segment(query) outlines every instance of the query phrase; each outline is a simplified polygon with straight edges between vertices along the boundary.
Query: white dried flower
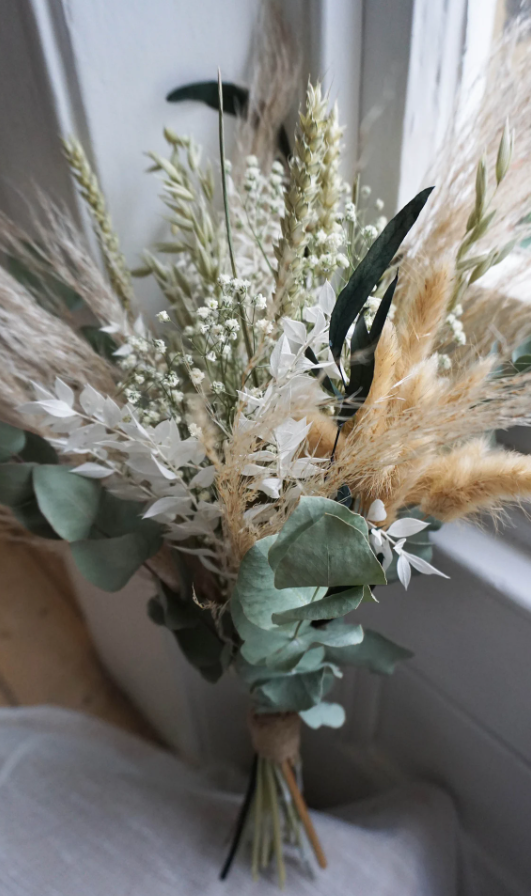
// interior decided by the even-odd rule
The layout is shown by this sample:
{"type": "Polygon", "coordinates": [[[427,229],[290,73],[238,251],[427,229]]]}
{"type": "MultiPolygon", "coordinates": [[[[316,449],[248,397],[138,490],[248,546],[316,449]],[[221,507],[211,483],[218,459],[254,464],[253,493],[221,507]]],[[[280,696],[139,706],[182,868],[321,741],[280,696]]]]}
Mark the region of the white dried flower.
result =
{"type": "Polygon", "coordinates": [[[218,308],[218,304],[217,300],[213,298],[210,298],[206,300],[205,304],[209,310],[215,310],[218,308]]]}
{"type": "Polygon", "coordinates": [[[375,199],[375,209],[378,211],[382,211],[385,205],[384,201],[380,198],[375,199]]]}
{"type": "Polygon", "coordinates": [[[168,322],[171,320],[167,311],[164,310],[159,312],[156,315],[157,319],[162,322],[168,322]]]}
{"type": "Polygon", "coordinates": [[[192,438],[201,439],[202,437],[202,428],[198,425],[192,422],[188,424],[189,433],[192,438]]]}
{"type": "Polygon", "coordinates": [[[254,304],[257,310],[265,310],[267,306],[267,298],[262,294],[260,293],[255,296],[254,300],[254,304]]]}
{"type": "Polygon", "coordinates": [[[203,307],[198,308],[196,312],[197,315],[200,319],[205,320],[210,317],[211,313],[210,309],[205,306],[201,306],[203,307]]]}
{"type": "Polygon", "coordinates": [[[222,382],[218,381],[213,381],[211,387],[213,392],[217,394],[221,393],[224,389],[224,385],[222,382]]]}
{"type": "Polygon", "coordinates": [[[205,377],[205,373],[196,367],[190,370],[190,378],[192,382],[196,387],[200,385],[205,377]]]}
{"type": "Polygon", "coordinates": [[[216,355],[214,351],[210,351],[206,356],[206,360],[210,362],[215,362],[216,360],[216,355]]]}
{"type": "Polygon", "coordinates": [[[225,323],[225,328],[229,333],[234,334],[238,332],[240,328],[240,325],[237,319],[233,318],[229,318],[225,323]]]}

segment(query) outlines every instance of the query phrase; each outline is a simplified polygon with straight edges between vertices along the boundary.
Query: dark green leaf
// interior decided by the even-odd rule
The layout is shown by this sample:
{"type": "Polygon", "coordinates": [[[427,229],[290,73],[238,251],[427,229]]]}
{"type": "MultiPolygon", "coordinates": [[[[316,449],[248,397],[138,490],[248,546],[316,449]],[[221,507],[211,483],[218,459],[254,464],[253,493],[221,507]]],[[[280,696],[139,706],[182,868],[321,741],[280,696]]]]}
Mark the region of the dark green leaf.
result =
{"type": "Polygon", "coordinates": [[[347,333],[352,323],[363,307],[369,296],[387,269],[405,237],[417,219],[433,188],[428,188],[422,191],[401,210],[385,227],[354,272],[347,284],[339,295],[330,319],[330,346],[335,360],[339,360],[347,333]]]}
{"type": "Polygon", "coordinates": [[[162,544],[162,534],[138,530],[131,533],[114,538],[91,539],[74,542],[71,546],[73,558],[82,575],[90,582],[103,590],[112,592],[121,590],[147,559],[157,553],[162,544]]]}
{"type": "MultiPolygon", "coordinates": [[[[169,93],[165,99],[169,102],[178,102],[189,100],[202,102],[214,110],[219,111],[218,81],[206,81],[190,83],[174,90],[169,93]]],[[[233,115],[245,113],[249,97],[249,90],[229,82],[223,82],[223,102],[224,112],[233,115]]]]}
{"type": "Polygon", "coordinates": [[[273,614],[272,619],[277,625],[301,620],[323,620],[339,618],[356,609],[363,600],[364,592],[363,586],[357,586],[325,597],[320,600],[310,603],[305,606],[273,614]]]}
{"type": "Polygon", "coordinates": [[[188,662],[198,669],[210,681],[217,681],[222,674],[221,656],[224,645],[215,633],[205,626],[200,626],[190,629],[179,629],[174,632],[175,636],[184,655],[188,662]]]}
{"type": "Polygon", "coordinates": [[[39,464],[57,464],[59,460],[57,453],[47,440],[36,434],[30,431],[25,431],[26,442],[24,449],[19,453],[23,460],[39,464]]]}
{"type": "MultiPolygon", "coordinates": [[[[328,375],[324,375],[321,369],[317,368],[309,371],[311,375],[319,379],[323,388],[335,397],[339,398],[341,397],[341,393],[334,384],[328,375]]],[[[317,358],[311,347],[307,347],[305,354],[306,358],[314,364],[318,364],[319,363],[317,358]]]]}
{"type": "Polygon", "coordinates": [[[15,517],[27,530],[40,537],[56,540],[60,539],[40,511],[36,500],[33,498],[23,504],[12,507],[12,512],[15,517]]]}
{"type": "Polygon", "coordinates": [[[382,635],[370,629],[365,629],[365,637],[360,644],[351,646],[335,648],[329,647],[326,652],[327,660],[338,665],[349,664],[367,668],[373,672],[388,675],[393,674],[397,662],[411,658],[414,653],[396,644],[382,635]]]}
{"type": "Polygon", "coordinates": [[[110,334],[102,331],[99,327],[86,325],[80,328],[80,332],[96,353],[101,356],[112,362],[117,362],[114,356],[114,352],[119,348],[117,344],[110,334]]]}
{"type": "Polygon", "coordinates": [[[101,491],[101,485],[97,480],[89,479],[71,472],[69,468],[58,465],[38,465],[34,468],[33,483],[39,509],[53,528],[63,539],[73,542],[87,538],[97,514],[101,491]]]}
{"type": "Polygon", "coordinates": [[[90,536],[97,537],[103,535],[109,537],[115,537],[135,531],[140,527],[154,527],[161,529],[160,525],[153,520],[141,520],[145,505],[141,502],[126,500],[116,497],[106,489],[102,487],[97,513],[94,522],[94,531],[90,536]]]}
{"type": "MultiPolygon", "coordinates": [[[[50,305],[50,300],[46,301],[47,296],[51,297],[52,303],[57,301],[71,311],[81,308],[84,304],[83,299],[73,288],[50,272],[32,270],[20,257],[8,256],[6,265],[9,273],[31,293],[39,303],[46,307],[50,305]]],[[[26,243],[27,250],[37,256],[39,260],[39,268],[44,264],[43,259],[30,243],[26,243]]]]}
{"type": "Polygon", "coordinates": [[[11,507],[22,504],[31,499],[33,495],[32,473],[34,466],[33,464],[4,463],[0,465],[0,503],[11,507]]]}
{"type": "Polygon", "coordinates": [[[20,454],[26,442],[26,437],[24,431],[0,420],[0,462],[6,461],[14,455],[20,454]]]}
{"type": "Polygon", "coordinates": [[[316,671],[303,674],[284,675],[272,678],[258,686],[252,694],[265,705],[277,711],[293,711],[297,712],[309,709],[320,702],[322,698],[331,688],[334,682],[334,674],[326,667],[316,671]]]}
{"type": "MultiPolygon", "coordinates": [[[[167,95],[166,100],[170,102],[178,102],[189,100],[202,102],[214,110],[219,111],[219,90],[217,81],[207,81],[203,82],[196,82],[185,85],[172,91],[167,95]]],[[[246,115],[250,93],[248,89],[229,82],[222,83],[223,112],[233,115],[246,115]]],[[[286,159],[291,155],[291,150],[288,136],[285,127],[281,125],[278,132],[277,145],[280,152],[286,159]]]]}

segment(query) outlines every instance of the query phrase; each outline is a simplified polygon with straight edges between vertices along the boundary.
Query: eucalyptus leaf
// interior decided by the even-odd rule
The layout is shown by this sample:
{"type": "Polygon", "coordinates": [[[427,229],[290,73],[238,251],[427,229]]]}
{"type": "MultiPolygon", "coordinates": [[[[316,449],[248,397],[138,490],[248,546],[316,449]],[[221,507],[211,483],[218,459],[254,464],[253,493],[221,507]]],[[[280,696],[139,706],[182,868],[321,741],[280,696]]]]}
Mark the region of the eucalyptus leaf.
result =
{"type": "Polygon", "coordinates": [[[51,444],[45,439],[37,434],[30,431],[25,431],[25,435],[26,439],[24,448],[20,453],[21,458],[26,461],[41,464],[58,464],[59,460],[57,453],[51,444]]]}
{"type": "Polygon", "coordinates": [[[105,488],[101,488],[100,498],[97,512],[94,522],[94,530],[92,534],[96,537],[103,534],[108,537],[115,537],[135,531],[142,527],[146,531],[154,525],[162,531],[160,525],[154,521],[150,520],[143,521],[142,517],[145,507],[143,502],[126,500],[116,497],[105,488]]]}
{"type": "Polygon", "coordinates": [[[202,625],[189,629],[179,629],[174,632],[177,641],[187,661],[201,672],[206,679],[211,682],[217,681],[223,673],[223,667],[221,661],[221,657],[224,645],[214,632],[202,625]]]}
{"type": "Polygon", "coordinates": [[[341,617],[356,609],[363,600],[364,592],[363,586],[356,586],[324,597],[320,600],[310,603],[305,606],[273,614],[272,621],[278,624],[283,624],[300,620],[323,620],[341,617]]]}
{"type": "Polygon", "coordinates": [[[252,694],[265,706],[278,711],[292,711],[299,712],[307,710],[319,703],[333,685],[335,678],[333,672],[325,667],[315,671],[301,674],[283,675],[268,680],[256,687],[252,694]]]}
{"type": "Polygon", "coordinates": [[[0,420],[0,462],[4,462],[14,455],[19,455],[26,443],[26,437],[24,431],[0,420]]]}
{"type": "Polygon", "coordinates": [[[87,538],[97,514],[101,491],[101,486],[98,481],[88,479],[71,472],[69,468],[58,465],[38,465],[34,467],[33,484],[39,509],[55,531],[64,539],[72,542],[87,538]]]}
{"type": "Polygon", "coordinates": [[[339,728],[344,724],[346,717],[344,708],[339,704],[335,703],[321,702],[310,709],[299,713],[303,721],[312,729],[316,729],[325,726],[335,728],[339,728]]]}
{"type": "Polygon", "coordinates": [[[320,586],[328,588],[342,585],[385,584],[386,580],[383,570],[368,542],[366,521],[342,505],[324,498],[302,497],[296,509],[286,522],[269,554],[269,562],[275,573],[274,582],[278,589],[309,586],[320,586]]]}
{"type": "Polygon", "coordinates": [[[388,675],[394,673],[396,663],[410,658],[414,655],[411,651],[396,644],[382,635],[370,629],[365,629],[363,641],[357,645],[342,647],[329,647],[326,652],[326,657],[328,661],[341,665],[346,664],[367,668],[373,672],[388,675]]]}
{"type": "Polygon", "coordinates": [[[273,571],[268,560],[270,549],[274,544],[276,536],[269,536],[256,542],[244,556],[240,565],[232,600],[234,604],[239,604],[247,620],[262,629],[269,630],[276,628],[271,618],[272,613],[308,604],[316,592],[315,584],[308,588],[295,587],[280,591],[275,585],[273,571]]]}
{"type": "Polygon", "coordinates": [[[23,464],[13,463],[2,463],[0,466],[0,503],[12,507],[22,504],[30,500],[33,496],[32,474],[34,465],[27,463],[23,464]]]}
{"type": "Polygon", "coordinates": [[[82,575],[95,585],[103,590],[112,592],[121,590],[147,559],[157,553],[162,544],[162,535],[159,530],[146,532],[143,529],[113,538],[90,539],[77,541],[71,544],[72,556],[82,575]]]}
{"type": "Polygon", "coordinates": [[[14,516],[27,530],[40,537],[51,539],[58,540],[59,536],[50,525],[39,509],[36,499],[32,497],[30,500],[11,508],[14,516]]]}
{"type": "Polygon", "coordinates": [[[373,289],[378,283],[390,264],[405,237],[419,216],[433,188],[426,188],[413,199],[389,222],[370,248],[339,295],[330,320],[330,347],[335,360],[339,360],[347,333],[354,320],[362,309],[373,289]]]}

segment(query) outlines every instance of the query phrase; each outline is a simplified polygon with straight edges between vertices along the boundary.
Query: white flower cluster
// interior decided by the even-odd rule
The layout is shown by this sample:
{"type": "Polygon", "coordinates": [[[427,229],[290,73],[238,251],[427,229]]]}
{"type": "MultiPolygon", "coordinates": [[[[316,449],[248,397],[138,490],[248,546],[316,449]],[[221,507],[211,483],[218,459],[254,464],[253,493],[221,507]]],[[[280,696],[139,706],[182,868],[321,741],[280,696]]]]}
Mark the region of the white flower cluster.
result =
{"type": "Polygon", "coordinates": [[[461,319],[460,318],[463,312],[463,307],[459,304],[454,307],[452,312],[447,315],[446,322],[452,333],[453,339],[457,345],[466,345],[466,337],[461,319]]]}
{"type": "Polygon", "coordinates": [[[338,224],[338,229],[330,233],[320,229],[309,239],[308,246],[309,256],[306,264],[314,276],[328,278],[339,268],[344,269],[349,267],[349,261],[343,250],[345,238],[342,228],[338,224]]]}
{"type": "Polygon", "coordinates": [[[124,343],[115,354],[118,358],[118,363],[125,375],[121,387],[128,402],[136,407],[136,415],[143,424],[155,425],[171,417],[177,423],[182,423],[184,408],[184,395],[182,389],[182,355],[170,353],[164,340],[136,334],[126,338],[124,343]]]}

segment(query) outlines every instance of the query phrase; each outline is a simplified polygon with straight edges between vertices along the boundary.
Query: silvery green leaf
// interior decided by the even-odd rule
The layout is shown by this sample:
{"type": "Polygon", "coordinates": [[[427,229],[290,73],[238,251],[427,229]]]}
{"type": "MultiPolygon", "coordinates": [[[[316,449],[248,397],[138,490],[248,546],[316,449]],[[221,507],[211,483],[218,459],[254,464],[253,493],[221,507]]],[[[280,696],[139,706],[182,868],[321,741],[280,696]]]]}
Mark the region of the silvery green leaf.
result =
{"type": "Polygon", "coordinates": [[[362,626],[346,624],[341,620],[337,619],[332,621],[325,626],[310,629],[311,634],[308,634],[308,639],[311,639],[312,644],[319,644],[329,647],[343,647],[360,644],[363,641],[364,633],[362,626]]]}
{"type": "Polygon", "coordinates": [[[91,462],[87,462],[73,468],[71,472],[93,479],[102,479],[108,477],[114,473],[113,469],[108,468],[96,463],[91,462]]]}
{"type": "MultiPolygon", "coordinates": [[[[269,536],[256,542],[244,556],[240,565],[237,582],[233,593],[232,602],[239,602],[244,613],[248,620],[260,628],[267,630],[277,629],[271,618],[272,613],[309,603],[315,592],[316,588],[294,588],[280,591],[275,586],[273,572],[268,561],[268,553],[277,536],[269,536]]],[[[290,631],[295,630],[292,625],[290,631]]]]}
{"type": "Polygon", "coordinates": [[[55,393],[58,399],[67,404],[71,409],[73,406],[75,397],[72,389],[58,377],[55,378],[55,393]]]}
{"type": "Polygon", "coordinates": [[[303,721],[311,728],[316,729],[322,726],[326,726],[334,728],[339,728],[344,724],[346,717],[345,711],[341,704],[322,702],[308,710],[300,712],[299,714],[303,721]]]}
{"type": "Polygon", "coordinates": [[[162,544],[162,534],[156,530],[139,530],[113,538],[103,538],[77,541],[71,544],[72,556],[82,575],[95,585],[103,590],[112,592],[121,590],[145,561],[159,550],[162,544]]]}
{"type": "Polygon", "coordinates": [[[65,453],[89,448],[105,439],[106,433],[106,427],[101,423],[95,423],[82,426],[73,433],[68,440],[65,446],[65,453]]]}
{"type": "Polygon", "coordinates": [[[203,468],[194,476],[190,482],[190,487],[208,488],[213,484],[216,476],[216,469],[214,465],[211,464],[203,468]]]}
{"type": "Polygon", "coordinates": [[[110,397],[106,397],[101,411],[104,423],[111,428],[116,426],[121,420],[122,416],[122,412],[119,406],[110,397]]]}
{"type": "Polygon", "coordinates": [[[291,711],[300,712],[308,709],[320,702],[322,698],[330,689],[334,682],[334,674],[325,667],[316,671],[302,674],[283,675],[272,678],[256,687],[253,694],[267,706],[278,711],[291,711]]]}
{"type": "Polygon", "coordinates": [[[154,502],[143,515],[144,518],[151,518],[162,514],[172,517],[185,515],[189,513],[191,509],[191,498],[187,497],[163,497],[154,502]]]}
{"type": "Polygon", "coordinates": [[[273,614],[272,621],[278,624],[288,623],[303,619],[308,620],[319,620],[332,619],[344,616],[357,608],[363,599],[364,593],[364,586],[356,586],[331,595],[326,596],[320,600],[313,601],[305,606],[273,614]]]}
{"type": "Polygon", "coordinates": [[[406,538],[419,532],[428,527],[429,523],[418,519],[410,518],[401,518],[392,523],[390,527],[387,529],[387,533],[394,538],[406,538]]]}
{"type": "Polygon", "coordinates": [[[27,403],[22,405],[17,409],[20,413],[27,414],[47,414],[53,417],[62,418],[68,418],[76,415],[78,413],[70,407],[66,402],[58,399],[43,399],[41,400],[27,403]]]}
{"type": "Polygon", "coordinates": [[[282,485],[282,480],[276,477],[268,477],[256,482],[256,487],[265,494],[275,500],[279,498],[280,492],[282,485]]]}
{"type": "Polygon", "coordinates": [[[84,412],[91,417],[95,416],[102,411],[105,400],[104,396],[99,393],[92,386],[87,385],[80,394],[79,399],[80,404],[84,412]]]}
{"type": "Polygon", "coordinates": [[[400,552],[397,563],[397,571],[398,577],[403,586],[407,590],[411,577],[411,567],[409,562],[407,558],[400,552]]]}
{"type": "Polygon", "coordinates": [[[432,565],[421,557],[405,551],[401,551],[401,556],[405,557],[410,565],[420,573],[431,575],[437,575],[449,579],[450,577],[441,571],[437,569],[432,565]]]}
{"type": "Polygon", "coordinates": [[[75,474],[67,467],[55,465],[37,465],[33,472],[33,484],[36,498],[40,511],[52,527],[63,539],[73,542],[87,537],[96,517],[101,494],[100,483],[75,474]]]}
{"type": "Polygon", "coordinates": [[[383,570],[369,544],[367,524],[361,516],[350,511],[343,505],[325,498],[303,497],[285,524],[269,554],[269,561],[275,572],[275,586],[280,589],[298,586],[322,586],[331,587],[368,584],[385,584],[386,580],[383,570]]]}
{"type": "Polygon", "coordinates": [[[366,629],[363,641],[358,645],[341,648],[327,648],[326,655],[327,660],[341,665],[348,664],[361,667],[365,667],[376,673],[389,675],[393,673],[397,662],[413,657],[412,652],[396,644],[373,630],[366,629]]]}

